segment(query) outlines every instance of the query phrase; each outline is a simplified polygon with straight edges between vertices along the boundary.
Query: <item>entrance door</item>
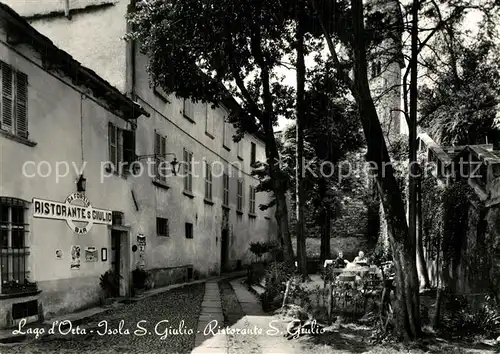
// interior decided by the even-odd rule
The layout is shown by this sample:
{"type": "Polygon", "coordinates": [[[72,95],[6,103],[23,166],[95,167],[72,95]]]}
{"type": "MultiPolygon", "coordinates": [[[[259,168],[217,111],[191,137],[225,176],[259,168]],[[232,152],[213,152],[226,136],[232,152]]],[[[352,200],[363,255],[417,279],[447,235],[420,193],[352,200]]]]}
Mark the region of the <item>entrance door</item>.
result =
{"type": "MultiPolygon", "coordinates": [[[[119,279],[121,275],[121,248],[121,232],[116,230],[111,230],[111,255],[110,259],[111,263],[111,270],[115,272],[119,279]]],[[[113,296],[119,296],[119,286],[118,288],[118,293],[113,296]]]]}
{"type": "Polygon", "coordinates": [[[228,232],[227,228],[222,230],[221,241],[221,272],[223,272],[227,270],[228,255],[228,232]]]}

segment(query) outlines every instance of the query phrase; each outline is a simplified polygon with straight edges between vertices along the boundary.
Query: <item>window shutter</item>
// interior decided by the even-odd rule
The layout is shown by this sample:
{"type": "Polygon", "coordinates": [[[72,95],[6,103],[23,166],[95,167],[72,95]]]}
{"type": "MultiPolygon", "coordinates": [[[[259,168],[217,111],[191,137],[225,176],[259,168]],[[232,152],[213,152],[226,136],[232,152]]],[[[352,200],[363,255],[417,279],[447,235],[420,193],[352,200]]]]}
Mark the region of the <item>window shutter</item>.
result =
{"type": "Polygon", "coordinates": [[[113,165],[116,165],[116,148],[117,144],[116,139],[116,131],[115,127],[112,123],[108,123],[108,132],[109,152],[109,158],[113,165]]]}
{"type": "Polygon", "coordinates": [[[155,139],[154,141],[155,145],[154,149],[154,153],[157,159],[161,156],[161,136],[157,133],[155,133],[155,139]]]}
{"type": "Polygon", "coordinates": [[[7,64],[1,61],[2,81],[2,128],[6,130],[12,130],[13,126],[13,75],[12,68],[7,64]]]}
{"type": "Polygon", "coordinates": [[[27,75],[21,72],[16,72],[16,90],[17,88],[16,97],[16,133],[24,138],[28,138],[28,119],[27,115],[28,83],[27,75]]]}
{"type": "Polygon", "coordinates": [[[135,143],[135,131],[131,130],[123,130],[123,145],[124,157],[124,161],[130,164],[135,161],[136,157],[135,152],[136,148],[135,143]]]}
{"type": "Polygon", "coordinates": [[[166,138],[165,136],[161,136],[161,154],[163,159],[167,158],[166,157],[165,154],[166,156],[166,138]]]}
{"type": "Polygon", "coordinates": [[[117,127],[116,126],[116,130],[117,150],[117,165],[119,165],[123,160],[123,130],[117,127]]]}

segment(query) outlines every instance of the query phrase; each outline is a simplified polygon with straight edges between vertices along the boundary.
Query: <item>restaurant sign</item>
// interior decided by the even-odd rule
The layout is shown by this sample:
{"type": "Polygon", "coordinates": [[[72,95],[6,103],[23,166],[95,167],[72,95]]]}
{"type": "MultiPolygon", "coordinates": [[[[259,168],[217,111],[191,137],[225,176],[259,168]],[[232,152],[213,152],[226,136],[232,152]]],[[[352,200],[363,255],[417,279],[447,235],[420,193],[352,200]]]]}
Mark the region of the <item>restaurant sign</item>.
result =
{"type": "Polygon", "coordinates": [[[73,193],[67,197],[63,203],[34,198],[33,199],[34,212],[33,217],[60,220],[64,220],[73,231],[78,234],[86,234],[94,224],[99,224],[112,225],[112,212],[108,210],[93,208],[88,199],[83,193],[73,193]]]}

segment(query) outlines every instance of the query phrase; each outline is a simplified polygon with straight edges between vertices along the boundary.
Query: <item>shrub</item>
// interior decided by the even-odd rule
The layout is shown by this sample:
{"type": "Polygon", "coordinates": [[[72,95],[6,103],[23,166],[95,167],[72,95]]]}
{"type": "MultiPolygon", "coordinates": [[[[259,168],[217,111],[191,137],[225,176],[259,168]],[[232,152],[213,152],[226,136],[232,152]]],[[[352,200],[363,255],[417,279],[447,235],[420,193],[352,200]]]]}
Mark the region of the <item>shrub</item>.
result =
{"type": "Polygon", "coordinates": [[[133,287],[136,289],[142,289],[146,288],[146,286],[149,280],[150,276],[149,272],[141,268],[136,268],[132,273],[132,279],[133,287]]]}
{"type": "Polygon", "coordinates": [[[120,279],[122,279],[122,277],[113,271],[109,270],[100,276],[100,286],[104,293],[107,298],[115,296],[119,294],[120,279]]]}
{"type": "Polygon", "coordinates": [[[264,242],[251,242],[250,245],[250,251],[260,259],[265,254],[271,252],[275,252],[276,249],[279,249],[278,244],[274,241],[268,241],[264,242]]]}

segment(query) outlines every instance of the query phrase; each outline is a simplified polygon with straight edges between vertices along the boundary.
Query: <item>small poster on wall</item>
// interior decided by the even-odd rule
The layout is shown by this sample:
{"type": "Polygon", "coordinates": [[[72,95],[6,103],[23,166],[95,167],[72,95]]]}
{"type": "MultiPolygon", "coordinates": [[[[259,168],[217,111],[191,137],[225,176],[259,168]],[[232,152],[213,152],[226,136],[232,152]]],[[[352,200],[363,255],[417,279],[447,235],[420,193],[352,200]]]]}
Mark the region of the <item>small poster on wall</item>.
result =
{"type": "Polygon", "coordinates": [[[70,251],[71,257],[71,265],[70,265],[72,270],[79,270],[80,268],[80,253],[81,249],[79,245],[73,245],[71,248],[71,253],[70,251]]]}
{"type": "Polygon", "coordinates": [[[56,249],[55,254],[56,259],[60,259],[59,260],[63,258],[63,253],[61,249],[56,249]]]}
{"type": "Polygon", "coordinates": [[[85,252],[85,258],[86,262],[95,262],[98,260],[98,256],[97,249],[94,247],[86,247],[85,252]]]}

